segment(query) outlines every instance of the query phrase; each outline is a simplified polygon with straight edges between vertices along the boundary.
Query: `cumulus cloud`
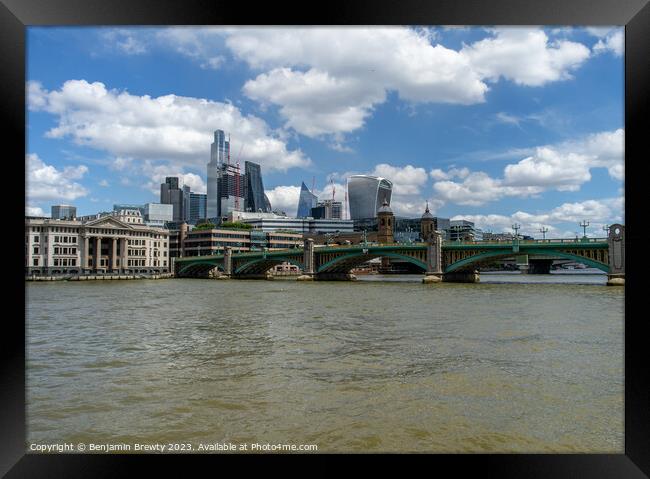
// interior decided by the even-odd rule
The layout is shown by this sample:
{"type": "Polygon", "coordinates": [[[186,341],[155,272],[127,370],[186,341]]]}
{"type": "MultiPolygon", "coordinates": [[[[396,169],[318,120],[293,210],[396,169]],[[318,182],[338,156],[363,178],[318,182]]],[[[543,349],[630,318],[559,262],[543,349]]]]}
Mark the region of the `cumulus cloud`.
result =
{"type": "Polygon", "coordinates": [[[624,129],[619,129],[614,131],[592,134],[582,139],[564,142],[553,146],[539,147],[535,149],[535,154],[526,158],[515,164],[506,166],[504,172],[505,184],[514,185],[526,185],[550,187],[560,190],[577,191],[583,183],[591,180],[590,169],[599,167],[606,168],[613,179],[623,180],[624,148],[624,129]]]}
{"type": "Polygon", "coordinates": [[[464,219],[474,222],[477,227],[486,231],[490,230],[494,232],[512,232],[512,226],[515,222],[521,226],[520,234],[530,235],[534,237],[541,237],[540,228],[548,228],[547,237],[572,237],[580,222],[587,220],[590,224],[587,230],[588,236],[600,237],[606,235],[602,230],[602,226],[623,221],[624,198],[606,198],[598,200],[589,200],[571,203],[565,203],[547,212],[537,213],[530,213],[522,211],[517,211],[510,215],[491,214],[483,215],[455,215],[452,220],[464,219]],[[571,230],[566,227],[576,228],[571,230]]]}
{"type": "Polygon", "coordinates": [[[390,180],[393,184],[393,195],[415,195],[420,193],[420,188],[427,182],[427,174],[424,168],[407,165],[403,167],[398,167],[387,164],[378,164],[370,174],[376,176],[384,177],[390,180]]]}
{"type": "MultiPolygon", "coordinates": [[[[484,102],[489,88],[487,82],[495,82],[502,78],[525,86],[540,86],[550,82],[569,79],[571,75],[590,55],[590,49],[580,43],[558,39],[551,40],[541,28],[501,28],[487,30],[488,37],[457,50],[440,45],[438,32],[425,28],[387,27],[241,27],[233,28],[213,27],[197,28],[174,27],[155,30],[153,34],[120,28],[115,38],[132,38],[149,45],[155,43],[196,61],[204,68],[222,68],[229,54],[249,65],[258,75],[245,83],[243,93],[263,106],[275,105],[288,128],[309,137],[347,133],[362,128],[374,109],[386,100],[388,92],[396,92],[401,99],[412,104],[429,102],[468,105],[484,102]]],[[[333,145],[343,145],[340,140],[333,145]]]]}
{"type": "Polygon", "coordinates": [[[106,151],[121,159],[122,166],[132,160],[164,160],[173,163],[176,167],[191,166],[204,168],[209,158],[214,129],[222,129],[235,135],[232,139],[232,145],[245,145],[239,161],[249,160],[261,164],[264,169],[285,171],[290,168],[307,166],[311,161],[299,150],[289,150],[285,142],[276,136],[262,119],[252,116],[245,116],[232,104],[170,94],[158,97],[132,95],[125,91],[110,90],[101,82],[88,83],[84,80],[68,80],[59,90],[47,91],[37,82],[28,82],[28,104],[30,109],[49,112],[58,118],[58,124],[45,134],[51,138],[71,138],[75,143],[106,151]]]}
{"type": "Polygon", "coordinates": [[[28,216],[38,216],[40,217],[47,216],[42,209],[42,208],[38,207],[26,206],[25,211],[25,215],[28,216]]]}
{"type": "Polygon", "coordinates": [[[625,43],[623,28],[619,27],[615,28],[603,27],[590,27],[585,29],[592,35],[600,39],[593,47],[594,54],[600,54],[608,51],[619,57],[623,55],[625,43]]]}
{"type": "Polygon", "coordinates": [[[538,147],[533,149],[533,154],[514,164],[507,165],[504,169],[503,178],[494,178],[483,172],[470,172],[466,169],[451,169],[445,172],[440,169],[433,169],[428,173],[435,181],[433,188],[441,199],[462,205],[477,206],[509,196],[522,197],[535,196],[548,189],[555,189],[559,191],[576,191],[586,182],[591,181],[591,168],[606,168],[612,179],[623,180],[624,148],[624,129],[619,129],[614,131],[596,133],[577,140],[566,141],[558,144],[538,147]],[[451,181],[455,177],[459,177],[463,181],[451,181]]]}
{"type": "Polygon", "coordinates": [[[531,86],[541,86],[549,82],[570,79],[570,72],[580,66],[590,55],[589,49],[582,44],[565,40],[550,41],[544,30],[515,27],[493,29],[493,36],[463,47],[461,53],[468,58],[472,66],[482,78],[495,81],[502,77],[520,85],[531,86]]]}
{"type": "Polygon", "coordinates": [[[307,136],[349,132],[360,128],[375,106],[385,101],[387,91],[397,91],[401,99],[413,102],[434,102],[468,104],[482,102],[487,88],[462,54],[441,45],[431,45],[431,37],[426,31],[395,27],[389,28],[310,28],[287,28],[239,29],[229,34],[226,43],[236,57],[245,61],[253,68],[269,70],[244,84],[244,93],[257,101],[278,105],[287,126],[307,136]]]}
{"type": "Polygon", "coordinates": [[[300,192],[300,187],[294,186],[277,186],[271,190],[264,190],[271,204],[273,209],[286,212],[288,216],[295,216],[297,212],[297,209],[300,192]]]}
{"type": "Polygon", "coordinates": [[[88,194],[88,190],[79,183],[74,181],[80,179],[88,172],[88,168],[84,165],[70,166],[66,167],[61,170],[47,164],[39,158],[37,154],[26,154],[26,198],[27,202],[47,200],[64,200],[71,201],[88,194]]]}

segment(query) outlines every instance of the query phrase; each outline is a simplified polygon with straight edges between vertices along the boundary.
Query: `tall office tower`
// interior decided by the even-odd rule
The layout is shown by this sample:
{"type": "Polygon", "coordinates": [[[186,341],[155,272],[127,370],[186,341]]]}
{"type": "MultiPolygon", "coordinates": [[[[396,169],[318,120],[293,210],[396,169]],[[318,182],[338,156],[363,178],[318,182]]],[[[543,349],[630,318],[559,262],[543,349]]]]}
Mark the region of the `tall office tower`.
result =
{"type": "Polygon", "coordinates": [[[348,193],[350,217],[353,220],[375,218],[384,201],[389,205],[392,191],[392,182],[384,178],[366,175],[354,175],[348,178],[348,193]]]}
{"type": "MultiPolygon", "coordinates": [[[[219,198],[218,207],[218,218],[224,218],[232,211],[243,210],[246,196],[245,179],[241,174],[236,165],[225,163],[219,167],[218,174],[217,190],[219,198]]],[[[210,199],[208,195],[208,203],[210,199]]]]}
{"type": "Polygon", "coordinates": [[[190,204],[188,220],[188,224],[198,224],[202,220],[208,218],[207,213],[207,194],[190,193],[190,204]]]}
{"type": "Polygon", "coordinates": [[[252,162],[246,161],[245,164],[245,174],[244,178],[246,194],[245,197],[245,211],[246,211],[271,213],[272,209],[270,202],[264,191],[260,165],[252,162]]]}
{"type": "Polygon", "coordinates": [[[311,209],[317,206],[317,196],[310,192],[304,182],[302,182],[298,206],[297,213],[296,217],[300,218],[311,217],[311,209]]]}
{"type": "Polygon", "coordinates": [[[214,141],[211,145],[211,154],[209,163],[207,165],[207,217],[212,218],[220,216],[219,205],[220,207],[220,195],[218,189],[219,179],[219,170],[222,165],[227,165],[230,152],[230,144],[223,130],[216,130],[214,133],[214,141]]]}
{"type": "Polygon", "coordinates": [[[169,204],[173,205],[173,221],[178,221],[179,222],[184,220],[183,198],[185,191],[179,188],[179,179],[176,177],[166,177],[165,183],[161,184],[160,204],[169,204]]]}
{"type": "Polygon", "coordinates": [[[191,197],[191,191],[190,186],[184,185],[182,188],[182,207],[183,215],[181,221],[189,222],[190,215],[191,197]]]}
{"type": "Polygon", "coordinates": [[[51,219],[69,219],[76,218],[76,207],[69,205],[51,205],[51,219]]]}

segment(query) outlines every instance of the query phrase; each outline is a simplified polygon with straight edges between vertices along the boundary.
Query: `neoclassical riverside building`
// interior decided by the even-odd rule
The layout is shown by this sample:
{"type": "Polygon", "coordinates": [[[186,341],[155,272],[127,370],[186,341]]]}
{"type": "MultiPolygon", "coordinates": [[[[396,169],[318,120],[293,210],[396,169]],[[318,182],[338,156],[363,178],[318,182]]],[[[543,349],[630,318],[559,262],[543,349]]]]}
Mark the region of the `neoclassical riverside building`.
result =
{"type": "Polygon", "coordinates": [[[88,274],[155,274],[170,272],[169,243],[169,231],[164,229],[146,226],[138,210],[122,210],[90,218],[82,218],[71,220],[63,220],[35,217],[25,217],[25,275],[88,274]]]}

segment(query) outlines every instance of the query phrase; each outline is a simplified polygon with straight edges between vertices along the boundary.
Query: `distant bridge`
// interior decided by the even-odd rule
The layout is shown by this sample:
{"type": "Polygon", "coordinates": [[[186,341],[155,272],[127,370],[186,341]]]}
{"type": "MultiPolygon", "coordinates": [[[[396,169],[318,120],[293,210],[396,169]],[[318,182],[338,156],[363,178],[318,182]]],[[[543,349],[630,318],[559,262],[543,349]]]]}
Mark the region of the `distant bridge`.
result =
{"type": "Polygon", "coordinates": [[[475,270],[479,265],[515,255],[526,255],[549,258],[548,268],[553,259],[560,258],[577,262],[609,274],[609,284],[624,284],[624,225],[611,225],[607,238],[529,240],[458,242],[443,242],[439,233],[434,234],[427,243],[407,244],[368,244],[316,247],[311,239],[305,240],[303,248],[237,253],[228,247],[222,255],[196,256],[175,259],[175,276],[180,277],[206,277],[212,272],[223,278],[267,278],[269,269],[286,261],[296,266],[304,273],[297,279],[330,280],[354,280],[351,270],[374,258],[387,258],[411,263],[420,268],[425,275],[424,282],[450,281],[467,282],[477,282],[480,274],[475,270]]]}

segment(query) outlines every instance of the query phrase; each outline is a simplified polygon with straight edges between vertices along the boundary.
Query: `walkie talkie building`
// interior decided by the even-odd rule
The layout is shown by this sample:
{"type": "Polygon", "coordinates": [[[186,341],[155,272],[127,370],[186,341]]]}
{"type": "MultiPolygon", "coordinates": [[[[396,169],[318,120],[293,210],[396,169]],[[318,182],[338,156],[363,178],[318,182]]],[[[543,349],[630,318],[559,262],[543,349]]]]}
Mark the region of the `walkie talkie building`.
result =
{"type": "Polygon", "coordinates": [[[385,200],[390,205],[392,190],[392,182],[384,178],[366,175],[354,175],[348,178],[348,192],[350,219],[354,220],[374,218],[377,216],[377,212],[385,200]]]}

